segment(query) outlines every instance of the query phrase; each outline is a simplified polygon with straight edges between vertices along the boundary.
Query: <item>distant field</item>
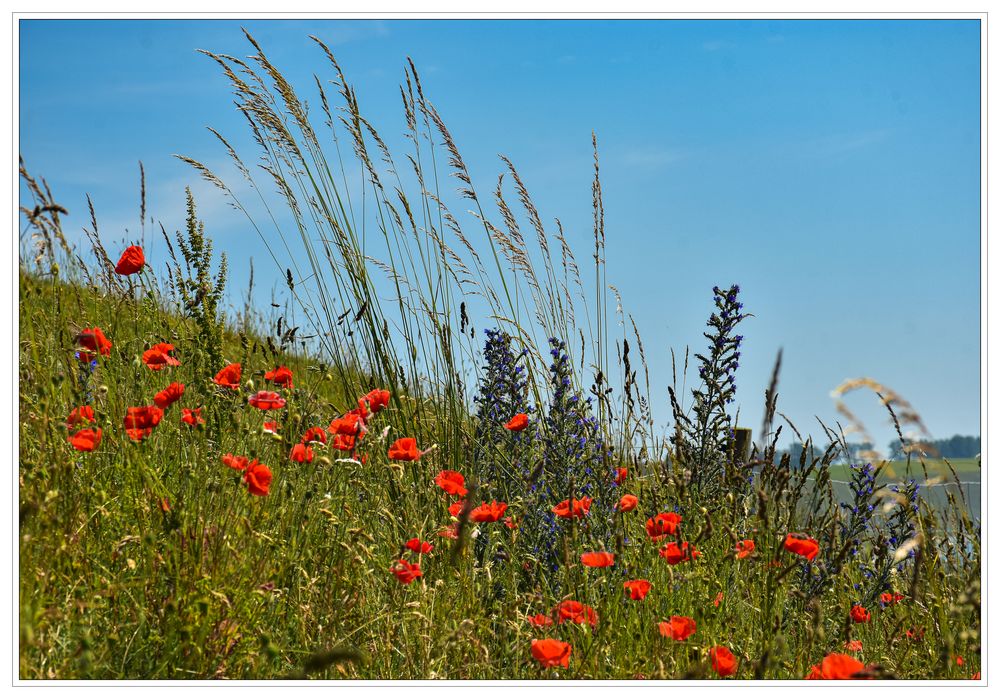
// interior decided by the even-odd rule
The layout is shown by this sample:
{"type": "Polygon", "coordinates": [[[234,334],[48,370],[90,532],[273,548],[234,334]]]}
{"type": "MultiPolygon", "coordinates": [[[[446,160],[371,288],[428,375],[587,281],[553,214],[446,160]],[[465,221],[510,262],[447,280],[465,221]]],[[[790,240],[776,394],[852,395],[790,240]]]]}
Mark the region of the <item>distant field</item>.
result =
{"type": "MultiPolygon", "coordinates": [[[[956,496],[959,489],[954,477],[941,459],[925,460],[927,475],[930,480],[930,486],[921,489],[921,498],[936,508],[947,508],[952,506],[949,500],[949,495],[956,496]]],[[[978,461],[974,459],[949,460],[961,483],[961,490],[964,495],[963,503],[973,518],[978,519],[981,515],[981,469],[978,461]]],[[[912,478],[922,485],[926,482],[923,468],[919,462],[911,462],[908,475],[906,461],[892,461],[883,471],[877,481],[880,485],[886,485],[912,478]]],[[[845,500],[850,497],[850,467],[845,464],[836,464],[831,467],[831,477],[837,497],[845,500]]]]}
{"type": "MultiPolygon", "coordinates": [[[[883,471],[880,477],[880,482],[889,482],[911,478],[923,483],[924,477],[924,470],[919,461],[914,460],[910,463],[908,476],[906,461],[892,461],[883,471]]],[[[979,482],[981,474],[980,461],[971,459],[948,459],[961,481],[966,482],[979,482]]],[[[925,460],[927,475],[931,478],[938,477],[953,481],[953,477],[944,461],[937,459],[925,460]]],[[[850,480],[850,467],[846,464],[836,464],[831,467],[831,477],[835,480],[850,480]]]]}

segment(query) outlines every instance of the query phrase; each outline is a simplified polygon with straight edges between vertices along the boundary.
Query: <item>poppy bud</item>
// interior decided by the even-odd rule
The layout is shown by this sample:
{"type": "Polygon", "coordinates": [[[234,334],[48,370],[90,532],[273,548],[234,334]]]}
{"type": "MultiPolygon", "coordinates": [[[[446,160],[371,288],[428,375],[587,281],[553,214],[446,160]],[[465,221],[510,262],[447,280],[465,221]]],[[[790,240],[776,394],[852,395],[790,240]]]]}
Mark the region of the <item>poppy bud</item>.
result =
{"type": "Polygon", "coordinates": [[[326,456],[322,456],[317,459],[317,462],[326,466],[330,466],[331,464],[331,460],[326,456]]]}
{"type": "Polygon", "coordinates": [[[707,515],[708,513],[708,512],[707,508],[701,506],[700,511],[702,515],[707,515]]]}
{"type": "Polygon", "coordinates": [[[245,389],[251,392],[252,392],[256,389],[254,389],[254,384],[252,380],[253,379],[247,379],[247,380],[244,384],[245,389]]]}
{"type": "Polygon", "coordinates": [[[103,399],[107,396],[109,389],[107,385],[102,385],[98,387],[97,392],[98,396],[103,399]]]}
{"type": "Polygon", "coordinates": [[[278,433],[276,432],[272,432],[270,433],[269,433],[273,440],[277,442],[282,442],[283,440],[282,436],[278,433]]]}
{"type": "Polygon", "coordinates": [[[735,498],[732,492],[728,492],[726,497],[729,503],[733,503],[735,498]]]}

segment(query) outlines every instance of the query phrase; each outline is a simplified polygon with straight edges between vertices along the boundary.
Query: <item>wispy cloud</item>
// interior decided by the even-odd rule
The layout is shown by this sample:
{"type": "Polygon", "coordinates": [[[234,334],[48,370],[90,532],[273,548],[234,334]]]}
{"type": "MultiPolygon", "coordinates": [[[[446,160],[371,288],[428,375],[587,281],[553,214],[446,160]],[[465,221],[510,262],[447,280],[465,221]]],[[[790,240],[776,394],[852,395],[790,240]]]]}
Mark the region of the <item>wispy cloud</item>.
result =
{"type": "Polygon", "coordinates": [[[658,170],[682,159],[681,153],[676,150],[653,147],[630,147],[623,150],[620,157],[623,164],[631,167],[652,170],[658,170]]]}
{"type": "Polygon", "coordinates": [[[817,155],[827,157],[839,156],[867,148],[886,141],[892,132],[888,129],[876,129],[866,131],[851,133],[834,134],[816,139],[807,144],[817,155]]]}
{"type": "Polygon", "coordinates": [[[702,49],[707,52],[714,52],[732,49],[736,47],[735,43],[723,40],[713,40],[702,43],[702,49]]]}

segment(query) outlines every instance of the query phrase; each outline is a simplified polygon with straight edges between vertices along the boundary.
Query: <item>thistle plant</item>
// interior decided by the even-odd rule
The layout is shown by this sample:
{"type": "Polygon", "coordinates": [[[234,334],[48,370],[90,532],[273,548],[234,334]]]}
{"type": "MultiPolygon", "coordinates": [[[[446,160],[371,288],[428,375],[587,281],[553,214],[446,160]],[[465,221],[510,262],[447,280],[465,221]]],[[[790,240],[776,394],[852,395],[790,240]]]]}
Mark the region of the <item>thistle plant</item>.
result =
{"type": "Polygon", "coordinates": [[[713,312],[708,321],[709,330],[703,333],[710,343],[707,354],[697,354],[701,384],[692,390],[693,402],[693,419],[683,412],[672,389],[670,395],[677,429],[672,439],[677,459],[692,470],[692,486],[709,494],[721,492],[721,481],[727,477],[726,464],[730,459],[734,436],[731,418],[727,411],[728,405],[733,402],[736,390],[735,373],[739,366],[743,336],[735,333],[737,325],[749,315],[742,312],[743,304],[738,301],[739,285],[734,285],[726,291],[717,286],[713,288],[714,300],[717,312],[713,312]]]}
{"type": "Polygon", "coordinates": [[[861,465],[851,464],[851,478],[849,486],[852,494],[852,499],[850,503],[844,502],[840,503],[841,510],[848,513],[848,521],[841,533],[842,543],[850,543],[849,555],[854,556],[858,554],[862,543],[862,538],[868,531],[873,519],[875,508],[875,500],[874,496],[877,471],[871,464],[861,465]]]}
{"type": "Polygon", "coordinates": [[[895,495],[897,502],[887,520],[885,533],[877,543],[872,567],[862,566],[862,572],[869,581],[861,605],[871,605],[879,594],[890,588],[890,580],[894,573],[902,573],[917,553],[917,534],[916,521],[920,511],[919,485],[912,479],[901,485],[894,485],[889,488],[895,495]]]}
{"type": "MultiPolygon", "coordinates": [[[[876,525],[875,519],[877,499],[875,486],[879,471],[868,463],[863,465],[852,464],[849,487],[852,494],[850,502],[839,502],[839,508],[846,518],[845,524],[838,530],[835,526],[824,527],[820,536],[821,547],[827,554],[820,559],[805,564],[799,574],[800,587],[808,598],[814,598],[826,591],[834,582],[848,564],[870,554],[869,538],[876,525]]],[[[836,521],[835,512],[831,511],[831,522],[836,521]]]]}
{"type": "Polygon", "coordinates": [[[511,347],[512,337],[500,329],[487,329],[484,353],[485,364],[477,395],[473,399],[477,408],[473,467],[478,486],[487,498],[511,502],[524,497],[531,467],[524,458],[525,450],[532,440],[534,434],[528,431],[514,432],[504,426],[513,416],[522,413],[530,415],[535,411],[527,402],[528,383],[524,366],[520,363],[524,358],[525,352],[515,355],[511,347]]]}
{"type": "Polygon", "coordinates": [[[600,548],[609,545],[612,532],[615,483],[614,470],[610,465],[611,448],[605,443],[600,433],[598,421],[592,414],[592,397],[584,398],[573,387],[572,370],[565,342],[550,337],[550,354],[553,360],[549,367],[551,398],[545,422],[542,461],[532,484],[521,533],[528,541],[528,553],[536,558],[546,575],[556,572],[561,562],[561,542],[575,525],[571,519],[565,527],[551,511],[559,501],[593,498],[588,516],[580,520],[589,545],[600,548]]]}
{"type": "MultiPolygon", "coordinates": [[[[528,383],[524,366],[520,362],[525,358],[525,352],[515,355],[512,349],[512,337],[500,329],[487,329],[484,351],[485,365],[478,392],[473,400],[477,408],[472,468],[478,491],[478,497],[488,501],[497,500],[510,503],[519,503],[525,500],[531,467],[527,459],[534,437],[533,430],[513,431],[506,429],[505,424],[515,415],[522,413],[530,415],[535,411],[527,402],[528,383]]],[[[482,565],[490,548],[490,533],[488,528],[483,528],[475,542],[476,558],[482,565]]],[[[496,555],[503,556],[504,552],[498,551],[496,555]]]]}

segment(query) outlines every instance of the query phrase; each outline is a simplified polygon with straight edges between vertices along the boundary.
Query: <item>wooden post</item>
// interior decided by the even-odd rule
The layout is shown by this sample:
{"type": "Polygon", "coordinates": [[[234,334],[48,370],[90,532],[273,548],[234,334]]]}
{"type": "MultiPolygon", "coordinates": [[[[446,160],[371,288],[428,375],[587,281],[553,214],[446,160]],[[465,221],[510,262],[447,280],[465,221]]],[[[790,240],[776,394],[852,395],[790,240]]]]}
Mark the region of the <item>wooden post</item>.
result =
{"type": "Polygon", "coordinates": [[[752,431],[750,428],[736,427],[735,432],[734,459],[739,463],[747,463],[749,460],[752,441],[752,431]]]}

